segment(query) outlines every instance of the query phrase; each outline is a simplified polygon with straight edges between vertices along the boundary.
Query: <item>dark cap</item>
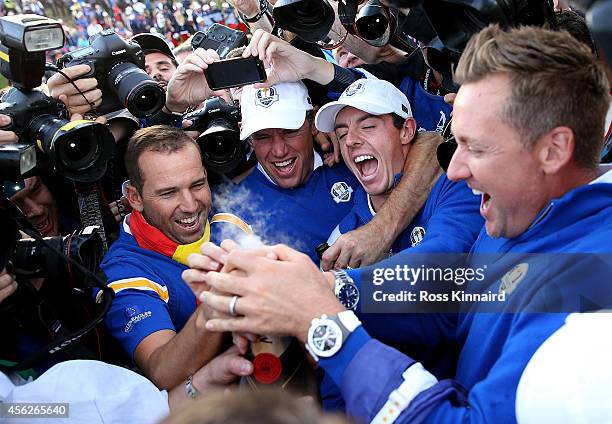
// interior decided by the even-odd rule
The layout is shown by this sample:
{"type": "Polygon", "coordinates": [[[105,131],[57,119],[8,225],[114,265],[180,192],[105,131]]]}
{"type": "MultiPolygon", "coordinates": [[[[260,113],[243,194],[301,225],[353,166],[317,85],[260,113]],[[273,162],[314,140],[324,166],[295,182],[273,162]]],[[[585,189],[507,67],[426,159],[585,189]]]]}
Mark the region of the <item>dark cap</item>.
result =
{"type": "Polygon", "coordinates": [[[136,35],[131,38],[131,40],[136,42],[140,45],[143,50],[145,55],[150,52],[159,52],[169,57],[176,66],[178,66],[178,63],[172,51],[164,39],[154,34],[150,33],[142,33],[136,35]]]}

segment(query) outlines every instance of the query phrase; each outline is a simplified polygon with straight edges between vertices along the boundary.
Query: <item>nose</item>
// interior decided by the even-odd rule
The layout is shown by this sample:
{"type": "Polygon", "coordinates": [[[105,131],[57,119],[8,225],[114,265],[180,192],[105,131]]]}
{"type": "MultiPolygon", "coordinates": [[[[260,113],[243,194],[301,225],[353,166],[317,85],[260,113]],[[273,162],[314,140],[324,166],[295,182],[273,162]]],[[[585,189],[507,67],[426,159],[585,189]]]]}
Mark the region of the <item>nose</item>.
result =
{"type": "Polygon", "coordinates": [[[344,142],[347,146],[348,147],[355,147],[360,145],[363,144],[362,140],[357,131],[351,128],[350,127],[345,137],[344,142]]]}
{"type": "Polygon", "coordinates": [[[351,53],[348,53],[346,60],[347,62],[347,66],[345,67],[352,67],[356,66],[356,65],[359,60],[359,58],[351,53]]]}
{"type": "Polygon", "coordinates": [[[20,205],[24,208],[23,212],[27,218],[32,218],[43,214],[43,207],[30,198],[25,198],[22,205],[20,205]]]}
{"type": "Polygon", "coordinates": [[[284,139],[281,134],[275,134],[272,141],[271,151],[273,155],[278,158],[282,158],[285,157],[288,151],[287,145],[284,139]]]}
{"type": "Polygon", "coordinates": [[[181,203],[180,207],[183,212],[192,213],[196,212],[198,208],[198,200],[194,194],[191,190],[187,189],[182,192],[182,196],[181,203]]]}
{"type": "Polygon", "coordinates": [[[455,151],[451,159],[447,172],[447,177],[451,180],[457,182],[457,181],[466,180],[471,177],[471,173],[465,159],[465,149],[463,146],[459,145],[455,151]]]}

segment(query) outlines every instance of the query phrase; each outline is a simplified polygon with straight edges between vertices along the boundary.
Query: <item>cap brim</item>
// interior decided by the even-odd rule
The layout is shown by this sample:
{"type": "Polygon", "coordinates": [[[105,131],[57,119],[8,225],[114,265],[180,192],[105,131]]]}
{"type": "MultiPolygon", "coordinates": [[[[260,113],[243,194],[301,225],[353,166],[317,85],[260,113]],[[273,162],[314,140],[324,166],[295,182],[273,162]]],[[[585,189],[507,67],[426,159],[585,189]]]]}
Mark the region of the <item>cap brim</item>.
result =
{"type": "Polygon", "coordinates": [[[350,106],[373,115],[382,115],[395,112],[391,106],[387,108],[381,107],[381,105],[367,102],[334,101],[322,106],[315,117],[315,125],[318,130],[324,132],[333,132],[335,129],[335,121],[338,113],[345,107],[350,106]]]}
{"type": "Polygon", "coordinates": [[[315,117],[315,126],[319,131],[326,132],[333,132],[335,129],[335,121],[336,117],[340,110],[347,106],[346,104],[336,101],[328,103],[321,107],[315,117]]]}
{"type": "Polygon", "coordinates": [[[282,114],[264,113],[256,119],[250,119],[250,125],[243,122],[240,134],[240,139],[245,140],[246,139],[256,132],[265,129],[279,128],[282,129],[299,129],[304,123],[306,116],[306,109],[297,109],[291,110],[285,109],[282,114]]]}
{"type": "Polygon", "coordinates": [[[143,51],[156,51],[161,53],[171,58],[176,63],[176,59],[170,48],[165,41],[158,37],[154,35],[144,33],[135,35],[131,40],[134,41],[140,45],[143,51]]]}

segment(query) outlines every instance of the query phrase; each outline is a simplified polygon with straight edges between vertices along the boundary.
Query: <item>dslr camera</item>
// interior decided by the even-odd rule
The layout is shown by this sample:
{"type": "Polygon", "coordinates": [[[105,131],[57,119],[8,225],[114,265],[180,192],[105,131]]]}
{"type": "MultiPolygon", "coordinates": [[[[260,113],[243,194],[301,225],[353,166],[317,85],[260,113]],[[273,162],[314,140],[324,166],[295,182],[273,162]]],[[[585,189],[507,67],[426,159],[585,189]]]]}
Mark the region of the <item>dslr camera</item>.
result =
{"type": "Polygon", "coordinates": [[[65,177],[78,182],[95,182],[103,176],[114,145],[113,136],[105,125],[88,120],[70,121],[68,111],[63,103],[34,89],[40,85],[45,71],[45,51],[62,47],[64,43],[64,32],[59,22],[37,15],[14,15],[0,18],[0,71],[14,86],[4,94],[0,108],[0,113],[10,116],[13,122],[2,129],[13,131],[17,134],[20,144],[5,144],[0,146],[0,177],[9,180],[19,180],[36,174],[48,166],[65,177]]]}
{"type": "Polygon", "coordinates": [[[57,64],[60,69],[86,63],[92,70],[81,78],[95,77],[100,88],[104,94],[102,102],[97,111],[102,114],[119,110],[125,107],[135,116],[141,118],[152,116],[161,110],[165,103],[165,92],[159,85],[148,76],[144,70],[145,66],[144,54],[142,49],[138,43],[125,40],[118,35],[112,30],[105,30],[90,37],[89,46],[69,53],[63,56],[58,60],[57,64]]]}
{"type": "Polygon", "coordinates": [[[184,115],[182,119],[192,121],[192,126],[188,128],[202,132],[197,141],[201,149],[203,162],[206,168],[221,174],[231,172],[244,160],[247,150],[246,142],[240,140],[239,122],[241,117],[239,108],[229,104],[219,97],[213,97],[205,101],[203,108],[184,115]]]}
{"type": "Polygon", "coordinates": [[[231,50],[247,45],[247,38],[245,33],[241,31],[232,29],[226,26],[216,23],[215,23],[204,32],[199,31],[194,34],[191,43],[194,50],[198,48],[209,49],[215,50],[219,54],[220,59],[224,59],[231,50]]]}

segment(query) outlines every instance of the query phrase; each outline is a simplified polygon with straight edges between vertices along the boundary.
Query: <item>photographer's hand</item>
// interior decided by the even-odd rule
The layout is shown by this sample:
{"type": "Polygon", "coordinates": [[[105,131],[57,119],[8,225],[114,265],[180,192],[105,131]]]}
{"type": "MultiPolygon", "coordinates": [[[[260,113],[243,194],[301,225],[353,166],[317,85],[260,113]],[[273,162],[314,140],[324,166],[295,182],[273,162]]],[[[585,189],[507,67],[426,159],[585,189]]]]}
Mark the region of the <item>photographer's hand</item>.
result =
{"type": "MultiPolygon", "coordinates": [[[[18,139],[17,135],[12,131],[0,130],[0,143],[17,143],[18,139]]],[[[6,127],[11,124],[11,120],[10,116],[0,114],[0,128],[6,127]]]]}
{"type": "Polygon", "coordinates": [[[281,82],[294,82],[306,78],[323,85],[330,83],[334,77],[334,69],[332,64],[323,59],[315,57],[293,46],[289,43],[259,28],[253,35],[249,44],[243,53],[243,57],[256,56],[270,67],[266,69],[268,77],[264,83],[254,84],[257,88],[269,86],[281,82]]]}
{"type": "Polygon", "coordinates": [[[204,70],[207,69],[209,64],[219,60],[219,56],[216,51],[211,49],[205,50],[199,47],[183,61],[174,73],[172,78],[168,84],[166,96],[166,108],[171,112],[183,112],[190,106],[196,105],[215,94],[209,87],[204,76],[204,70]]]}
{"type": "Polygon", "coordinates": [[[71,114],[83,114],[100,106],[102,102],[102,92],[97,86],[97,81],[94,77],[78,79],[92,70],[89,65],[82,64],[66,68],[62,70],[74,83],[83,94],[82,94],[61,74],[57,73],[50,78],[47,83],[50,96],[61,100],[68,108],[71,114]]]}
{"type": "Polygon", "coordinates": [[[0,303],[2,302],[16,291],[17,287],[17,283],[14,276],[10,274],[4,268],[0,273],[0,303]]]}

